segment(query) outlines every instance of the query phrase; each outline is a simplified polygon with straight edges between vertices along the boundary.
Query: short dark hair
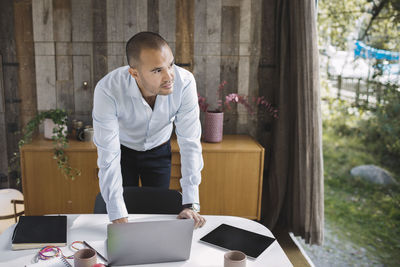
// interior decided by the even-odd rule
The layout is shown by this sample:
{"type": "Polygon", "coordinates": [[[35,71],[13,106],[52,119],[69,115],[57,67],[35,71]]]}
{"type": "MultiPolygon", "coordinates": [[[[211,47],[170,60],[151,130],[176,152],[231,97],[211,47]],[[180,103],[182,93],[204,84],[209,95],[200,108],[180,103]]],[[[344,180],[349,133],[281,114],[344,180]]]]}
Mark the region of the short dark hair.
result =
{"type": "Polygon", "coordinates": [[[126,45],[126,52],[127,60],[128,64],[132,67],[136,67],[136,65],[140,60],[140,54],[142,50],[146,48],[151,49],[160,50],[164,46],[168,44],[165,39],[158,34],[153,32],[148,32],[139,32],[129,39],[126,45]]]}

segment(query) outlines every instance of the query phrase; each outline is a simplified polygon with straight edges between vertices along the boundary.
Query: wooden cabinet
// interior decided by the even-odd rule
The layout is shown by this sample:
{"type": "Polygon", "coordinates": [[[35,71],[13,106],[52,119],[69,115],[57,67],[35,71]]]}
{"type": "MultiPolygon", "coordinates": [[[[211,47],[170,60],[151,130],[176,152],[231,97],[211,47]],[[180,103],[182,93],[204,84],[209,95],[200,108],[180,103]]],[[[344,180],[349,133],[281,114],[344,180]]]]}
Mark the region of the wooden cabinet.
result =
{"type": "MultiPolygon", "coordinates": [[[[83,174],[72,181],[65,179],[57,167],[56,161],[52,157],[52,142],[42,139],[36,139],[30,144],[24,146],[21,150],[22,179],[25,202],[25,211],[27,215],[37,215],[53,213],[92,213],[93,209],[95,196],[99,191],[96,162],[97,158],[96,148],[92,143],[80,142],[72,140],[66,152],[69,157],[71,166],[81,170],[83,174]]],[[[226,135],[221,143],[202,143],[203,151],[204,167],[202,173],[202,181],[200,189],[201,214],[232,215],[255,219],[260,218],[264,148],[250,137],[241,135],[226,135]]],[[[172,153],[171,188],[180,190],[180,159],[179,148],[175,139],[171,140],[172,153]]]]}
{"type": "Polygon", "coordinates": [[[69,140],[69,146],[66,150],[71,166],[81,171],[81,176],[77,176],[74,180],[66,179],[59,170],[56,162],[53,158],[53,145],[51,141],[42,138],[35,140],[31,143],[23,146],[21,150],[21,161],[22,181],[25,206],[25,213],[28,215],[40,215],[54,213],[92,213],[93,211],[95,197],[99,191],[97,172],[97,155],[96,148],[93,143],[81,142],[73,140],[69,140]]]}
{"type": "MultiPolygon", "coordinates": [[[[264,148],[249,136],[241,135],[224,135],[222,143],[208,143],[202,142],[204,166],[202,173],[202,181],[199,188],[200,195],[201,213],[209,215],[230,215],[239,216],[251,219],[260,219],[261,200],[264,157],[264,148]]],[[[180,189],[179,183],[180,173],[180,161],[179,148],[175,139],[171,140],[172,154],[171,188],[180,189]]]]}

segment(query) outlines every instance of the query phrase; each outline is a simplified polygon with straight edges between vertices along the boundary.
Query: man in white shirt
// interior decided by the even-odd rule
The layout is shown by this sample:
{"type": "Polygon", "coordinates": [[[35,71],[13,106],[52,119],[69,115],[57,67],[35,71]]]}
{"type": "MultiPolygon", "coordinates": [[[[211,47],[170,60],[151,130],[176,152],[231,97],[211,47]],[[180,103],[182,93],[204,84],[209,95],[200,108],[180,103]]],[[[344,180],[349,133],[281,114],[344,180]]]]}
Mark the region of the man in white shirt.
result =
{"type": "Polygon", "coordinates": [[[94,94],[93,122],[94,130],[94,141],[98,152],[99,182],[101,193],[106,204],[109,219],[114,223],[126,223],[128,214],[123,197],[123,186],[138,186],[139,175],[143,186],[169,187],[171,159],[170,140],[174,123],[181,156],[181,169],[182,177],[180,181],[183,194],[182,200],[183,209],[177,218],[194,218],[196,228],[204,225],[205,220],[199,213],[199,192],[198,187],[201,180],[201,171],[203,167],[202,150],[200,141],[201,131],[196,85],[193,75],[184,69],[174,65],[174,57],[170,48],[165,40],[156,33],[148,32],[142,32],[135,35],[127,42],[126,49],[129,66],[120,67],[103,77],[96,86],[94,94]]]}

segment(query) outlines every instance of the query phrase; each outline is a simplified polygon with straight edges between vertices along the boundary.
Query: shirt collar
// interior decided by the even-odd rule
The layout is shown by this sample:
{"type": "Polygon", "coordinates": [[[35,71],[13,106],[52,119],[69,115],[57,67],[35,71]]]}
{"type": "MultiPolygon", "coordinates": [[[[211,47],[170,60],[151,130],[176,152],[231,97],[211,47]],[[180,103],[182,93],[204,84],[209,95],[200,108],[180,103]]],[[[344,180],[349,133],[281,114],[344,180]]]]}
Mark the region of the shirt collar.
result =
{"type": "Polygon", "coordinates": [[[136,98],[141,98],[142,96],[142,95],[135,79],[128,73],[128,85],[126,89],[127,95],[136,98]]]}

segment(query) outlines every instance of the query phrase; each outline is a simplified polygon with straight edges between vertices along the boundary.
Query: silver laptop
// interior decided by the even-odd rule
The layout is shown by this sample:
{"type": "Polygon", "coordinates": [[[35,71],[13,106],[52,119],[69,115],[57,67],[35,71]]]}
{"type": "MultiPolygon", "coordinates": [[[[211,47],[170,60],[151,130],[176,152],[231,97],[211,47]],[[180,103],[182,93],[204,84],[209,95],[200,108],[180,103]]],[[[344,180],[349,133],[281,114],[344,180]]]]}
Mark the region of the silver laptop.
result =
{"type": "Polygon", "coordinates": [[[194,227],[194,220],[190,219],[175,219],[177,220],[157,221],[134,222],[119,224],[109,224],[107,227],[107,253],[109,265],[116,266],[155,263],[177,261],[183,261],[189,259],[190,255],[192,239],[194,227]]]}

